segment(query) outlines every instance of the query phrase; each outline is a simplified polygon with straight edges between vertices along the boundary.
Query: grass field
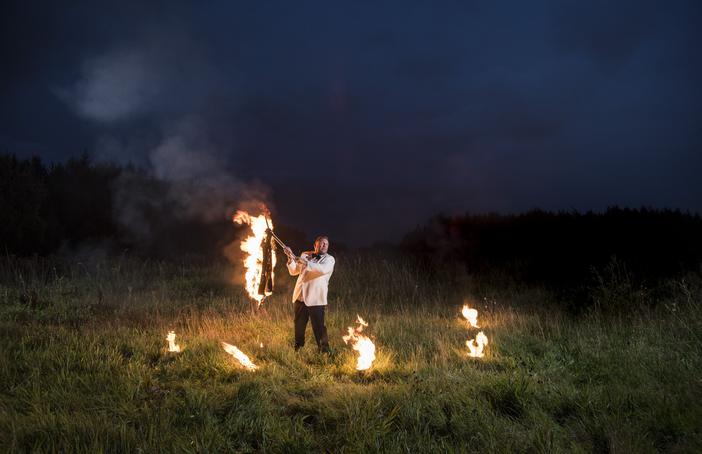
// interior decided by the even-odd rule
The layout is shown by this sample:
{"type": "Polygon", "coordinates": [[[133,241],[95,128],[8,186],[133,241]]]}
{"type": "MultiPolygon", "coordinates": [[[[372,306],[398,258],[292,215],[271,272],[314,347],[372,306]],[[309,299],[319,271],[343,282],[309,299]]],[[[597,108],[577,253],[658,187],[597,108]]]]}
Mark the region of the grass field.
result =
{"type": "MultiPolygon", "coordinates": [[[[339,259],[331,284],[327,323],[334,355],[318,355],[309,327],[308,344],[299,354],[292,350],[291,277],[279,274],[277,293],[265,302],[266,312],[253,315],[240,286],[231,283],[232,271],[223,264],[172,264],[121,259],[68,265],[49,261],[4,259],[0,267],[0,446],[2,452],[534,452],[702,452],[702,320],[700,275],[669,282],[667,296],[651,298],[638,310],[591,310],[575,317],[557,308],[566,306],[548,291],[459,273],[425,275],[416,268],[393,261],[353,256],[339,259]],[[355,371],[355,353],[340,339],[359,313],[371,324],[366,330],[377,345],[377,360],[368,372],[355,371]],[[480,310],[479,323],[490,340],[484,359],[467,358],[465,341],[476,334],[459,315],[464,301],[480,310]],[[255,372],[244,370],[220,347],[220,340],[239,346],[260,368],[255,372]],[[167,331],[175,330],[182,354],[165,352],[167,331]]],[[[621,292],[608,280],[593,290],[602,308],[624,306],[642,292],[621,292]]]]}

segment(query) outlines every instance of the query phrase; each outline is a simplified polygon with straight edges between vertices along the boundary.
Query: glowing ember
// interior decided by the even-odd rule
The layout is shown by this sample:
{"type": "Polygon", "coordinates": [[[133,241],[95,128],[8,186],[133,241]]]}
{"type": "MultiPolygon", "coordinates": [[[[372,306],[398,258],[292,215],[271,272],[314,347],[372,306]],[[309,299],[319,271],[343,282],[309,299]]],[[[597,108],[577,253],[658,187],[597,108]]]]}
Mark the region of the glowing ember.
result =
{"type": "Polygon", "coordinates": [[[358,328],[348,327],[348,335],[342,337],[346,344],[351,343],[353,349],[359,352],[356,368],[358,370],[366,370],[370,368],[375,358],[375,345],[369,338],[361,333],[364,327],[368,327],[368,323],[364,321],[361,317],[357,315],[358,328]]]}
{"type": "Polygon", "coordinates": [[[470,308],[466,305],[464,305],[462,310],[462,314],[468,321],[472,327],[479,328],[478,324],[477,323],[478,311],[475,309],[470,308]]]}
{"type": "Polygon", "coordinates": [[[488,343],[488,339],[486,335],[481,331],[477,335],[475,339],[472,339],[465,342],[470,351],[469,356],[472,357],[480,358],[484,356],[483,352],[484,348],[488,343]]]}
{"type": "Polygon", "coordinates": [[[226,352],[230,354],[240,362],[240,364],[249,370],[255,370],[259,368],[250,360],[248,356],[241,351],[235,346],[225,342],[221,342],[222,346],[226,352]]]}
{"type": "Polygon", "coordinates": [[[170,352],[179,352],[181,351],[181,347],[177,344],[175,342],[175,338],[176,336],[174,331],[169,331],[169,332],[166,339],[167,340],[169,345],[168,350],[170,352]]]}
{"type": "MultiPolygon", "coordinates": [[[[264,291],[265,294],[260,294],[259,289],[262,277],[263,257],[262,243],[266,235],[266,231],[268,227],[273,228],[272,220],[264,214],[254,217],[244,211],[237,211],[233,219],[233,221],[239,224],[246,224],[250,226],[252,234],[241,241],[241,250],[247,254],[244,260],[246,289],[250,297],[256,301],[260,305],[264,298],[273,293],[269,291],[264,291]]],[[[272,266],[274,269],[276,262],[275,249],[272,252],[272,266]]]]}

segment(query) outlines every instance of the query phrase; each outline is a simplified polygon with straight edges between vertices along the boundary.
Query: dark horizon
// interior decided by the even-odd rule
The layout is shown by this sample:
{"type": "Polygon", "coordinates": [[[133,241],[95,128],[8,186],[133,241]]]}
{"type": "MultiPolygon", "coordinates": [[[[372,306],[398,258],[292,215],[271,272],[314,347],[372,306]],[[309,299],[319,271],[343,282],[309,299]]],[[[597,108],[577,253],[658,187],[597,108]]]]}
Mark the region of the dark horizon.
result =
{"type": "Polygon", "coordinates": [[[95,162],[135,163],[162,179],[202,189],[196,203],[264,197],[281,223],[313,235],[323,231],[336,241],[358,247],[395,240],[438,213],[520,213],[532,209],[601,212],[610,206],[667,208],[702,213],[702,127],[702,97],[698,85],[702,72],[697,46],[701,39],[702,4],[692,1],[669,4],[661,1],[568,3],[544,1],[537,3],[423,5],[417,2],[333,6],[326,3],[246,5],[220,1],[205,6],[187,2],[46,5],[9,2],[1,17],[0,152],[59,163],[86,150],[95,162]]]}

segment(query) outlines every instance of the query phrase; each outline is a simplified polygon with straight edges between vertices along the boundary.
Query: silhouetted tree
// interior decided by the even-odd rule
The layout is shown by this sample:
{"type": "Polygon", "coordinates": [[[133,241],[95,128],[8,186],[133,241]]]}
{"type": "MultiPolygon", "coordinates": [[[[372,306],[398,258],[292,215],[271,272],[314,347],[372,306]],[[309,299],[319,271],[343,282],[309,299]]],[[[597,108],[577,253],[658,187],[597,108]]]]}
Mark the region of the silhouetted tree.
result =
{"type": "Polygon", "coordinates": [[[426,261],[437,259],[464,263],[473,272],[503,269],[527,281],[549,283],[559,285],[572,285],[592,275],[592,269],[605,266],[614,256],[624,263],[631,272],[642,278],[654,278],[668,276],[698,267],[702,259],[702,220],[700,216],[672,210],[634,209],[611,207],[605,213],[549,212],[537,210],[518,215],[468,215],[456,217],[437,216],[426,225],[406,235],[402,243],[404,250],[426,261]]]}
{"type": "Polygon", "coordinates": [[[38,158],[21,161],[12,155],[0,155],[0,211],[2,218],[0,225],[0,236],[4,251],[19,254],[29,254],[42,251],[46,246],[47,221],[43,214],[43,209],[47,193],[46,180],[47,171],[38,158]]]}

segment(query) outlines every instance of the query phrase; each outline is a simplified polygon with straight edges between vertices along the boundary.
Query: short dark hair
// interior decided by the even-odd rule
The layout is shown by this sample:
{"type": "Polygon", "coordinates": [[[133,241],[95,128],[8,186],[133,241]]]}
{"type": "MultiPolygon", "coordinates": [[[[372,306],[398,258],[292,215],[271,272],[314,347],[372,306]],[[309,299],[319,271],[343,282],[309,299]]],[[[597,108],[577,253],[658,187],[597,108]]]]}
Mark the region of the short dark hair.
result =
{"type": "Polygon", "coordinates": [[[328,236],[324,235],[320,235],[315,238],[314,243],[315,245],[318,241],[319,242],[324,239],[326,239],[328,242],[329,240],[328,236]]]}

